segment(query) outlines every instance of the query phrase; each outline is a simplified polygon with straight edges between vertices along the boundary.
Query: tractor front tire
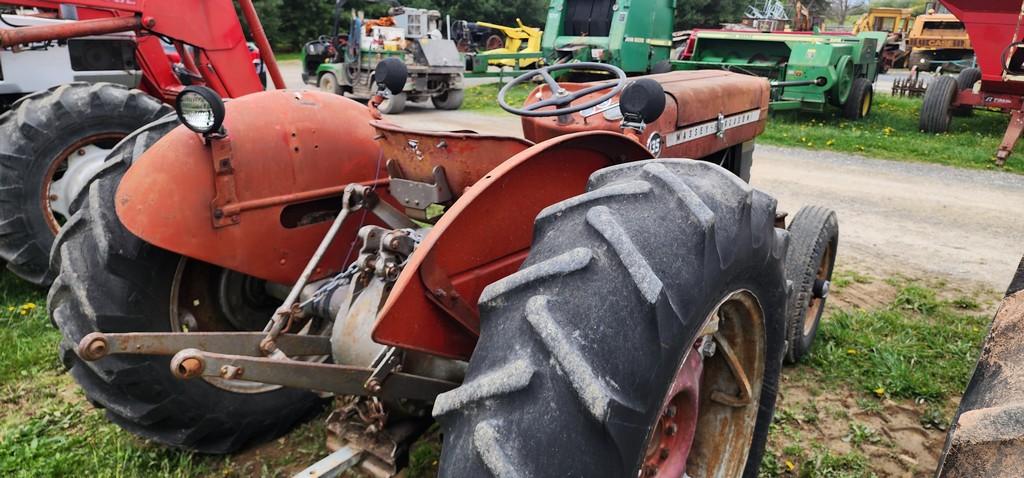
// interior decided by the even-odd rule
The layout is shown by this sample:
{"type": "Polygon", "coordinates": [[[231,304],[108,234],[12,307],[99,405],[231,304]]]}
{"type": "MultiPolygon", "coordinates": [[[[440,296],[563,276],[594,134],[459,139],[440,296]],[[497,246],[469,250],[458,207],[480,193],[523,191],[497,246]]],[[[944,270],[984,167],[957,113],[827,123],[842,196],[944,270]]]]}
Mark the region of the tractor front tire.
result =
{"type": "Polygon", "coordinates": [[[953,103],[959,90],[957,80],[950,76],[940,76],[927,89],[922,105],[919,126],[922,131],[935,134],[947,132],[951,126],[953,103]]]}
{"type": "Polygon", "coordinates": [[[407,99],[407,93],[400,93],[398,94],[394,94],[385,100],[379,105],[378,110],[383,114],[400,114],[405,110],[407,99]]]}
{"type": "Polygon", "coordinates": [[[460,109],[464,101],[465,91],[461,89],[452,89],[438,95],[431,97],[432,102],[436,109],[441,110],[456,110],[460,109]]]}
{"type": "Polygon", "coordinates": [[[795,363],[808,354],[816,335],[828,295],[838,247],[839,231],[838,221],[834,211],[820,206],[807,206],[800,209],[789,226],[791,241],[786,261],[786,277],[792,281],[791,302],[788,308],[787,331],[788,349],[786,355],[786,363],[795,363]]]}
{"type": "Polygon", "coordinates": [[[69,160],[80,158],[88,164],[77,164],[73,171],[80,172],[83,184],[90,173],[101,166],[107,153],[123,138],[147,124],[169,113],[171,109],[154,98],[140,91],[109,83],[75,83],[56,87],[20,99],[14,108],[0,116],[0,261],[6,261],[8,269],[16,275],[36,285],[45,286],[52,279],[47,273],[51,246],[63,220],[69,219],[53,210],[57,200],[70,201],[74,195],[67,186],[67,198],[57,198],[51,187],[65,172],[72,171],[69,160]]]}
{"type": "Polygon", "coordinates": [[[235,393],[200,379],[184,381],[172,377],[169,356],[111,355],[94,362],[83,361],[75,352],[78,342],[89,333],[162,332],[177,331],[171,325],[171,286],[182,263],[182,256],[154,247],[131,234],[119,221],[113,204],[119,181],[139,154],[179,124],[176,117],[169,116],[128,137],[118,146],[88,188],[78,208],[58,237],[53,266],[59,272],[48,296],[49,311],[62,334],[61,359],[92,404],[105,409],[108,419],[130,432],[161,444],[203,453],[229,453],[249,444],[277,438],[317,410],[322,403],[315,393],[283,388],[262,393],[235,393]]]}
{"type": "Polygon", "coordinates": [[[757,476],[774,408],[783,353],[786,292],[783,264],[789,233],[774,227],[776,202],[716,165],[690,160],[654,160],[609,167],[592,175],[586,193],[544,209],[536,219],[533,247],[519,271],[489,286],[480,297],[481,334],[462,386],[438,397],[433,410],[445,436],[440,466],[441,477],[555,476],[649,476],[652,448],[644,443],[684,436],[684,429],[667,423],[676,418],[696,423],[692,450],[653,447],[653,461],[662,453],[670,463],[656,476],[683,476],[683,469],[692,476],[757,476]],[[744,405],[731,409],[707,397],[714,389],[729,396],[737,391],[720,352],[704,359],[699,408],[669,406],[679,376],[697,351],[710,317],[721,317],[722,330],[741,328],[750,333],[749,341],[732,343],[749,349],[741,356],[761,364],[748,371],[754,394],[744,405]],[[723,306],[737,293],[746,294],[762,312],[763,321],[747,324],[723,306]]]}
{"type": "Polygon", "coordinates": [[[865,118],[870,114],[873,104],[873,87],[871,82],[865,78],[856,78],[853,82],[847,101],[843,106],[843,116],[848,119],[853,120],[859,120],[865,118]]]}

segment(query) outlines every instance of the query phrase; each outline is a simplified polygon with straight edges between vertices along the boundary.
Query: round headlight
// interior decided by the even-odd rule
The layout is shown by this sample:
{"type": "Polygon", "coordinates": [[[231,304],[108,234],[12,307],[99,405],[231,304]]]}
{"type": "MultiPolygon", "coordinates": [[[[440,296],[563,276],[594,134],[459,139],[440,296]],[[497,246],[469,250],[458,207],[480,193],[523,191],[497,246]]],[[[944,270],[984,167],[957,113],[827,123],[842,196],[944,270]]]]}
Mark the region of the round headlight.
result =
{"type": "Polygon", "coordinates": [[[176,111],[180,121],[191,130],[197,133],[206,134],[220,132],[225,116],[225,108],[222,100],[216,92],[206,86],[190,86],[181,91],[176,101],[176,111]]]}

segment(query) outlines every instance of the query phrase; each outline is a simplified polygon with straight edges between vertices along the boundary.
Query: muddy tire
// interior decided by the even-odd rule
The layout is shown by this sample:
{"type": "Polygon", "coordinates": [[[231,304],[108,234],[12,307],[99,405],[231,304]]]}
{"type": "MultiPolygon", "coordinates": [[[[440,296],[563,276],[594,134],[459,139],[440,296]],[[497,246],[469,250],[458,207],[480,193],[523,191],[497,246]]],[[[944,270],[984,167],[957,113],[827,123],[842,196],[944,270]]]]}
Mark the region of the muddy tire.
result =
{"type": "MultiPolygon", "coordinates": [[[[958,92],[972,89],[977,82],[981,80],[981,71],[977,68],[968,68],[961,71],[957,77],[957,82],[958,92]]],[[[953,115],[960,117],[972,116],[974,110],[972,106],[968,105],[962,105],[953,109],[953,115]]]]}
{"type": "Polygon", "coordinates": [[[178,124],[173,115],[150,125],[121,142],[90,185],[78,209],[58,237],[53,262],[58,273],[48,296],[49,311],[64,337],[60,347],[62,361],[93,404],[106,410],[108,419],[134,434],[170,446],[205,453],[228,453],[251,443],[269,440],[283,434],[320,407],[321,401],[312,392],[283,389],[257,394],[233,393],[201,380],[181,381],[170,374],[170,357],[113,355],[95,362],[82,361],[75,353],[76,344],[90,332],[172,332],[170,317],[170,287],[182,257],[146,243],[126,230],[116,216],[113,200],[119,182],[135,157],[178,124]]]}
{"type": "Polygon", "coordinates": [[[950,128],[952,117],[952,105],[959,90],[957,80],[950,76],[940,76],[927,88],[921,110],[919,126],[922,131],[935,134],[947,132],[950,128]]]}
{"type": "Polygon", "coordinates": [[[816,334],[828,295],[829,286],[834,268],[839,236],[838,220],[834,211],[820,206],[808,206],[800,209],[793,219],[789,228],[791,241],[786,261],[786,277],[793,282],[788,310],[786,363],[795,363],[808,354],[816,334]]]}
{"type": "MultiPolygon", "coordinates": [[[[699,421],[691,462],[727,460],[718,474],[699,465],[686,470],[693,476],[756,476],[773,414],[784,343],[785,283],[782,267],[789,233],[773,228],[776,200],[750,187],[720,167],[699,161],[655,160],[607,168],[592,175],[585,194],[547,208],[537,217],[531,254],[518,272],[489,286],[480,297],[481,334],[462,387],[438,397],[433,411],[446,437],[439,468],[441,477],[542,476],[636,476],[650,456],[647,441],[672,433],[658,433],[669,391],[713,311],[736,290],[748,291],[761,306],[763,322],[748,329],[759,347],[744,358],[761,360],[753,399],[739,409],[747,421],[742,425],[723,419],[717,426],[699,421]],[[718,456],[707,451],[715,436],[738,440],[731,456],[718,456]]],[[[721,352],[704,360],[704,380],[719,380],[723,373],[721,352]]],[[[710,418],[721,407],[711,399],[700,419],[710,418]]],[[[716,382],[726,394],[735,390],[716,382]]],[[[722,324],[739,325],[740,321],[722,320],[722,324]]]]}
{"type": "Polygon", "coordinates": [[[859,120],[868,116],[872,108],[874,95],[872,83],[865,78],[856,78],[853,82],[847,101],[843,106],[842,114],[846,119],[855,120],[859,120]]]}
{"type": "MultiPolygon", "coordinates": [[[[62,174],[70,174],[67,160],[89,151],[89,155],[84,159],[88,164],[76,165],[75,178],[85,179],[102,164],[108,150],[130,133],[170,112],[170,108],[142,92],[107,83],[76,83],[57,87],[22,98],[17,102],[16,107],[0,116],[0,234],[0,262],[5,261],[10,271],[35,285],[48,285],[47,265],[53,240],[67,211],[54,212],[58,199],[66,201],[71,198],[55,198],[50,184],[62,174]]],[[[65,188],[72,197],[70,184],[65,188]]]]}
{"type": "Polygon", "coordinates": [[[324,92],[339,95],[343,95],[344,91],[337,77],[334,73],[327,72],[320,76],[318,83],[319,89],[324,92]]]}
{"type": "Polygon", "coordinates": [[[456,110],[460,109],[464,101],[465,91],[460,89],[451,89],[453,90],[448,90],[441,94],[431,97],[431,100],[434,106],[439,110],[456,110]]]}

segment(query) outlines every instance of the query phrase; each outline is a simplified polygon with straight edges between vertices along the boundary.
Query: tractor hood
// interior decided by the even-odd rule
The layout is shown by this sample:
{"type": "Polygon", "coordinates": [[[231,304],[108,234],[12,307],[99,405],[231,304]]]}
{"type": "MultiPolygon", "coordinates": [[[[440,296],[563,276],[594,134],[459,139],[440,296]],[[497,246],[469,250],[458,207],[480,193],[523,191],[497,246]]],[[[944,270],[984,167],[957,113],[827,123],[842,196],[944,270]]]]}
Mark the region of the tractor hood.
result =
{"type": "MultiPolygon", "coordinates": [[[[209,141],[182,126],[169,133],[138,158],[122,180],[116,196],[117,215],[128,230],[149,243],[186,256],[274,282],[294,283],[329,227],[329,222],[340,208],[343,189],[348,183],[386,184],[386,174],[367,107],[342,97],[313,91],[278,91],[250,95],[226,103],[226,139],[209,141]]],[[[351,220],[339,235],[336,244],[347,244],[332,249],[316,272],[318,278],[341,271],[349,243],[355,239],[360,222],[351,220]]],[[[385,190],[377,193],[391,201],[385,190]]],[[[371,216],[365,223],[378,223],[371,216]]]]}

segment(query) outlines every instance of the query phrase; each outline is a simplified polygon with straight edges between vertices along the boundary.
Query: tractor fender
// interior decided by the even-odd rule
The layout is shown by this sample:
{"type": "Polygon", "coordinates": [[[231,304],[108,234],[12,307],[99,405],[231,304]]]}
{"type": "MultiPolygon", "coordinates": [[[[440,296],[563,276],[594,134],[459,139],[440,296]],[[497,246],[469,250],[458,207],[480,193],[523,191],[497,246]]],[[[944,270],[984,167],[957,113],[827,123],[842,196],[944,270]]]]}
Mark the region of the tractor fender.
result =
{"type": "Polygon", "coordinates": [[[650,159],[651,155],[643,145],[617,132],[592,131],[571,134],[551,139],[530,147],[498,165],[465,191],[430,231],[404,268],[380,313],[372,337],[376,342],[451,358],[467,360],[475,347],[479,328],[478,298],[486,286],[516,271],[529,253],[535,218],[546,207],[582,193],[592,172],[615,164],[650,159]]]}
{"type": "MultiPolygon", "coordinates": [[[[387,192],[387,176],[367,107],[337,95],[318,92],[276,90],[249,95],[226,103],[225,140],[208,140],[184,127],[176,128],[146,151],[126,173],[116,194],[116,212],[127,229],[146,242],[179,254],[277,283],[291,284],[297,279],[340,209],[344,187],[351,183],[374,185],[383,200],[394,201],[387,192]]],[[[353,214],[359,221],[348,220],[314,275],[314,280],[341,272],[359,227],[366,224],[382,224],[372,216],[353,214]]]]}

